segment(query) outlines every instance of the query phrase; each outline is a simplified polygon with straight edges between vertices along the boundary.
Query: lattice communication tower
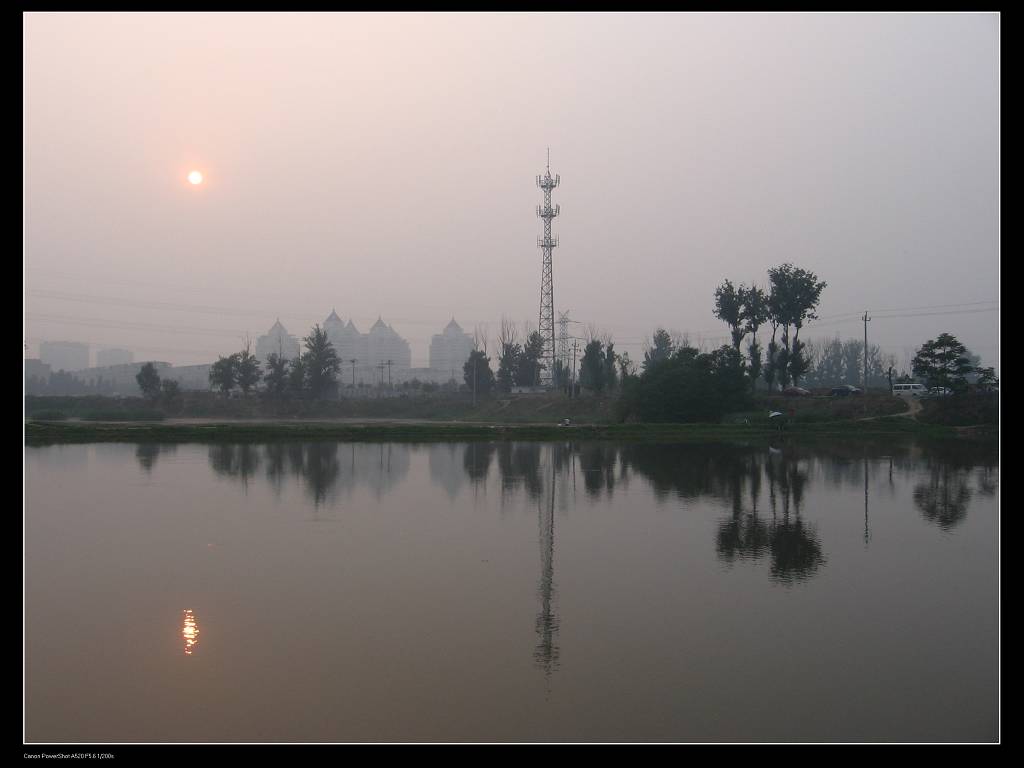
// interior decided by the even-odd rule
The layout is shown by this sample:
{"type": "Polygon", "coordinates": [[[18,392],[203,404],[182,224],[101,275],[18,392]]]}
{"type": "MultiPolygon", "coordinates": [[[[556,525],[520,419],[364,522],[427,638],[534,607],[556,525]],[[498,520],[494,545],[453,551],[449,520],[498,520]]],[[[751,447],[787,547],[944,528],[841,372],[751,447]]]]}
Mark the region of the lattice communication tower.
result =
{"type": "Polygon", "coordinates": [[[548,160],[545,176],[537,176],[537,184],[543,192],[543,204],[537,207],[537,215],[544,221],[544,235],[538,238],[538,245],[543,251],[539,322],[539,332],[544,342],[540,362],[543,366],[540,373],[541,386],[551,387],[555,358],[555,321],[553,295],[552,266],[552,249],[558,245],[558,238],[552,236],[551,226],[553,218],[560,214],[560,205],[551,205],[551,192],[560,182],[560,175],[552,177],[550,173],[550,152],[548,149],[548,160]]]}

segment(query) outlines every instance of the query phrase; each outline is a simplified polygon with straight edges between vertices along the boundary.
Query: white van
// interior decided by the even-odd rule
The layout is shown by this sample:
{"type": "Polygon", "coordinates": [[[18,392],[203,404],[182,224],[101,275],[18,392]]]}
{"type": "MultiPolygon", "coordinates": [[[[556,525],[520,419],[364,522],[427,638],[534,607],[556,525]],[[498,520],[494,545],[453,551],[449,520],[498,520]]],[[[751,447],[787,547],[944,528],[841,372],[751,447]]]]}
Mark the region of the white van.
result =
{"type": "Polygon", "coordinates": [[[927,393],[927,389],[924,385],[917,383],[912,383],[908,384],[893,384],[893,394],[902,397],[921,397],[927,393]]]}

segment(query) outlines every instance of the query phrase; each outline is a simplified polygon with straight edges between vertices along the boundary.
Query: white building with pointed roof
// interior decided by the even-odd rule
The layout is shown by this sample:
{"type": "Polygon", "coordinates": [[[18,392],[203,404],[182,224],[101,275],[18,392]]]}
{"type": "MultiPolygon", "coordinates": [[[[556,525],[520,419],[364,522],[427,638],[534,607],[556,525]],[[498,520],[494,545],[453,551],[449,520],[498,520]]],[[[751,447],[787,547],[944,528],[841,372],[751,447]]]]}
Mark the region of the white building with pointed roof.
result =
{"type": "Polygon", "coordinates": [[[300,344],[295,337],[289,334],[278,318],[267,334],[258,338],[254,354],[261,362],[265,362],[268,356],[273,353],[290,360],[299,356],[301,352],[300,344]]]}
{"type": "Polygon", "coordinates": [[[474,348],[473,338],[462,329],[453,317],[442,333],[433,336],[430,345],[429,368],[445,372],[457,381],[461,381],[463,377],[463,367],[474,348]]]}

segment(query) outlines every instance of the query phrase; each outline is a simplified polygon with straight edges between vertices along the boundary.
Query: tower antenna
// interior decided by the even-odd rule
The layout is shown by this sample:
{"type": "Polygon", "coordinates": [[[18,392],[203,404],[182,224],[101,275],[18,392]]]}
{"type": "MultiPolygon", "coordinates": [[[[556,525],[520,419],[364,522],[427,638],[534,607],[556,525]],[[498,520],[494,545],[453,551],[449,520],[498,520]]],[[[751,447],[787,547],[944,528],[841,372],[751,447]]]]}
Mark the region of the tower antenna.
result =
{"type": "Polygon", "coordinates": [[[538,238],[537,244],[542,250],[542,271],[540,305],[538,328],[543,344],[539,362],[542,366],[540,373],[540,382],[542,386],[551,387],[553,383],[553,373],[556,350],[555,345],[555,321],[553,295],[552,262],[552,249],[558,245],[558,238],[552,236],[551,227],[552,219],[560,214],[560,205],[551,206],[551,191],[560,184],[560,176],[556,174],[553,179],[550,173],[550,148],[547,149],[548,163],[544,177],[537,176],[536,182],[543,192],[543,204],[537,207],[537,215],[544,221],[544,235],[538,238]]]}

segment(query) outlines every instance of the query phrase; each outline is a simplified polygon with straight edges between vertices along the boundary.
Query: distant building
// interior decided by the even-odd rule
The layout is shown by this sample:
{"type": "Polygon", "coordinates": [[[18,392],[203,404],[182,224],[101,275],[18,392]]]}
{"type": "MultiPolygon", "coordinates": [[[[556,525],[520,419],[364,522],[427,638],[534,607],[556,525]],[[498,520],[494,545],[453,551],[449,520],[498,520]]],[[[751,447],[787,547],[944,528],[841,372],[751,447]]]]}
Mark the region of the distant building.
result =
{"type": "Polygon", "coordinates": [[[377,367],[382,363],[391,362],[392,366],[406,369],[411,367],[411,351],[408,342],[403,338],[379,317],[377,322],[372,326],[367,336],[367,356],[369,364],[377,367]]]}
{"type": "Polygon", "coordinates": [[[257,342],[254,354],[263,364],[271,353],[277,354],[282,357],[290,360],[299,357],[301,350],[298,340],[294,336],[290,335],[278,318],[267,334],[260,337],[257,342]]]}
{"type": "Polygon", "coordinates": [[[96,359],[97,367],[111,366],[129,364],[134,363],[134,352],[122,349],[102,349],[97,351],[96,359]]]}
{"type": "Polygon", "coordinates": [[[409,343],[379,317],[368,333],[361,333],[350,318],[346,324],[333,309],[322,325],[342,363],[339,378],[342,386],[352,385],[354,375],[355,383],[377,384],[388,381],[388,361],[391,360],[390,373],[392,385],[408,379],[407,372],[411,365],[411,352],[409,343]]]}
{"type": "Polygon", "coordinates": [[[151,362],[161,379],[166,378],[171,366],[168,362],[154,361],[139,362],[89,368],[76,370],[73,379],[98,394],[102,394],[126,396],[141,396],[136,377],[147,362],[151,362]]]}
{"type": "Polygon", "coordinates": [[[463,367],[474,348],[473,338],[464,332],[453,317],[442,333],[433,336],[430,345],[429,368],[449,373],[447,378],[454,378],[460,382],[463,377],[463,367]]]}
{"type": "Polygon", "coordinates": [[[75,371],[87,369],[90,361],[89,346],[85,344],[74,342],[64,342],[60,341],[52,342],[45,341],[40,343],[40,358],[42,362],[51,366],[52,371],[75,371]]]}
{"type": "Polygon", "coordinates": [[[38,359],[24,359],[24,373],[25,389],[26,393],[33,393],[47,386],[50,377],[51,367],[38,359]]]}
{"type": "Polygon", "coordinates": [[[182,390],[210,390],[209,374],[212,364],[203,364],[184,366],[173,366],[160,372],[161,378],[176,381],[182,390]]]}

